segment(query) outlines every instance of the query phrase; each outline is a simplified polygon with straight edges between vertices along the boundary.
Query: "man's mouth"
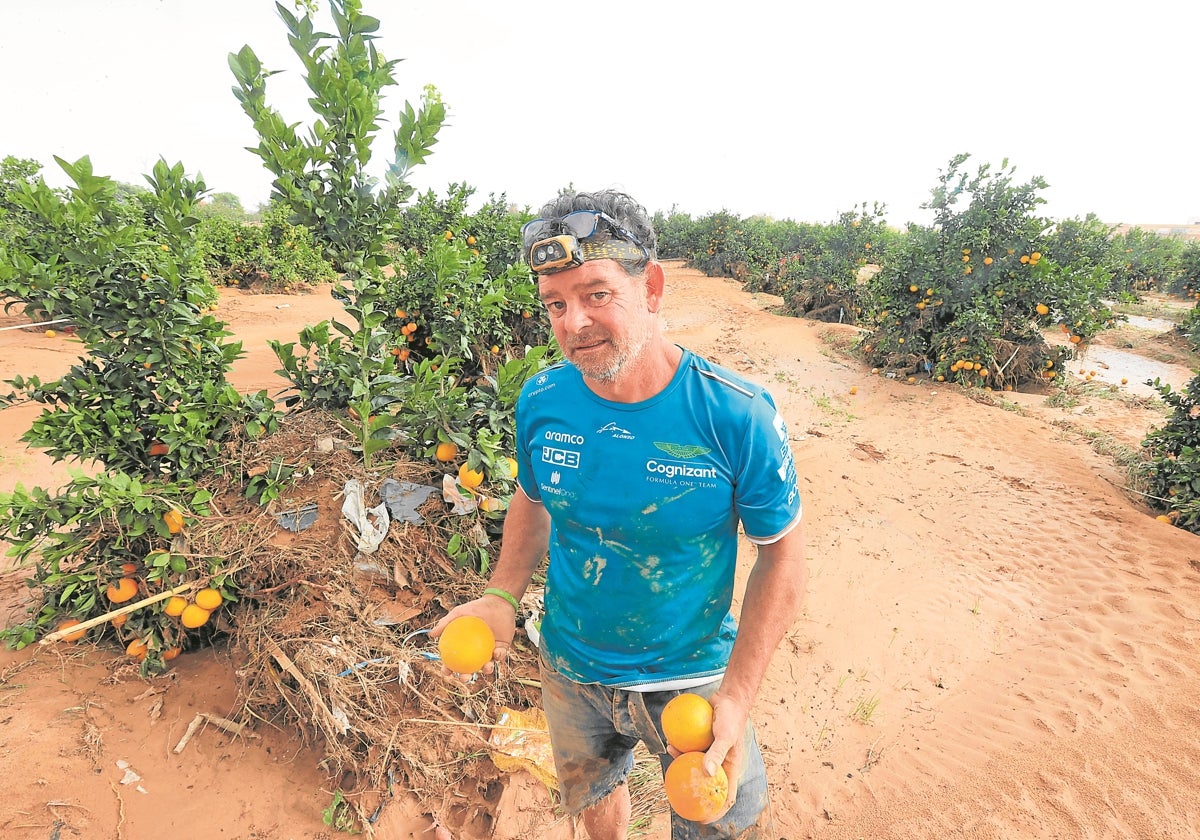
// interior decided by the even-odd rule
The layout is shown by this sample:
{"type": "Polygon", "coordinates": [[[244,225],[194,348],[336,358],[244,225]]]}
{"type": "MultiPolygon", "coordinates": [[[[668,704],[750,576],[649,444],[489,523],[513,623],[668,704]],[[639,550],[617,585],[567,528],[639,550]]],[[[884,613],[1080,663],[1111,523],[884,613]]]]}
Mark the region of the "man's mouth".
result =
{"type": "Polygon", "coordinates": [[[607,339],[590,339],[586,340],[573,342],[570,346],[571,352],[587,352],[598,349],[606,343],[607,339]]]}

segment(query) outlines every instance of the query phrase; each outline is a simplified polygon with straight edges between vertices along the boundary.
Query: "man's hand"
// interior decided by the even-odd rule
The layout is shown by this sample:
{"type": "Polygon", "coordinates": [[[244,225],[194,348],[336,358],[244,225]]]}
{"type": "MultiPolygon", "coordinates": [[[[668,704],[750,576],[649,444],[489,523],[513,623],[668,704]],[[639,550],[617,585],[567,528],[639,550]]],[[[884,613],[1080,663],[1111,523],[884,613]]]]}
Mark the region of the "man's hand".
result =
{"type": "MultiPolygon", "coordinates": [[[[430,638],[436,640],[451,621],[461,616],[470,615],[478,617],[487,623],[495,638],[496,642],[491,661],[487,662],[481,670],[485,674],[493,673],[497,664],[502,662],[507,658],[515,633],[516,614],[511,605],[504,600],[495,596],[486,595],[457,606],[432,627],[429,632],[430,638]]],[[[444,668],[446,673],[453,673],[444,668]]]]}
{"type": "Polygon", "coordinates": [[[723,696],[719,690],[709,699],[714,711],[713,724],[714,742],[706,752],[702,767],[710,775],[715,774],[718,766],[723,767],[727,777],[729,788],[725,808],[708,823],[719,819],[735,804],[740,774],[745,762],[745,732],[749,719],[749,710],[732,698],[723,696]]]}

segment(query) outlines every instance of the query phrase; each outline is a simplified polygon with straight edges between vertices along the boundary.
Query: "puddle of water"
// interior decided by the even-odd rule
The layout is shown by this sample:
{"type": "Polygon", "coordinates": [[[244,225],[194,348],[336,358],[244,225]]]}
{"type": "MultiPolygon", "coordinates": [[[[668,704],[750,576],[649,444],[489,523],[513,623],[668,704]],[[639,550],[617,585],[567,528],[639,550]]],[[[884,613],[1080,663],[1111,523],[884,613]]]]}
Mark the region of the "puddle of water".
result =
{"type": "Polygon", "coordinates": [[[1128,325],[1142,329],[1152,330],[1156,332],[1168,332],[1176,326],[1175,322],[1164,319],[1133,315],[1128,315],[1126,318],[1128,325]]]}
{"type": "Polygon", "coordinates": [[[1158,392],[1145,382],[1157,378],[1178,390],[1187,384],[1196,374],[1185,366],[1164,363],[1126,351],[1092,344],[1083,352],[1080,357],[1068,363],[1070,375],[1081,380],[1094,371],[1093,380],[1119,386],[1130,393],[1139,396],[1158,396],[1158,392]],[[1123,386],[1122,379],[1128,380],[1123,386]]]}

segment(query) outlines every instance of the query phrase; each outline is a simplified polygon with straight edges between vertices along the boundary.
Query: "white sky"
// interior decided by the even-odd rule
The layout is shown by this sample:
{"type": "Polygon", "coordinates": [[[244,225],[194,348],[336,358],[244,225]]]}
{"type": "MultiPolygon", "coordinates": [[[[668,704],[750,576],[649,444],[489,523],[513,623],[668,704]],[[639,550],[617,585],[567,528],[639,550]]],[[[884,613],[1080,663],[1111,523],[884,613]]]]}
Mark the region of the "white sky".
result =
{"type": "MultiPolygon", "coordinates": [[[[1010,159],[1020,184],[1039,174],[1049,182],[1043,213],[1059,219],[1094,212],[1107,222],[1176,223],[1200,221],[1200,154],[1194,126],[1200,76],[1195,59],[1200,7],[1196,0],[1151,0],[1117,5],[1061,0],[854,2],[615,0],[605,3],[364,0],[365,12],[383,20],[377,44],[387,58],[403,58],[385,104],[389,124],[406,99],[417,103],[426,82],[438,86],[452,113],[433,155],[412,181],[443,196],[448,183],[466,181],[482,200],[493,193],[534,210],[561,187],[625,189],[652,211],[676,208],[697,217],[717,210],[825,223],[865,201],[886,203],[892,224],[930,220],[919,207],[954,154],[970,153],[969,167],[1010,159]]],[[[268,82],[268,100],[290,121],[311,123],[302,76],[272,2],[261,0],[0,0],[0,154],[40,160],[51,185],[66,183],[52,156],[73,160],[87,153],[98,173],[140,185],[159,156],[203,175],[210,190],[235,192],[249,210],[269,198],[270,175],[245,148],[258,139],[233,94],[227,55],[249,43],[267,68],[287,70],[268,82]]],[[[375,155],[377,172],[390,156],[390,125],[385,123],[375,155]]]]}

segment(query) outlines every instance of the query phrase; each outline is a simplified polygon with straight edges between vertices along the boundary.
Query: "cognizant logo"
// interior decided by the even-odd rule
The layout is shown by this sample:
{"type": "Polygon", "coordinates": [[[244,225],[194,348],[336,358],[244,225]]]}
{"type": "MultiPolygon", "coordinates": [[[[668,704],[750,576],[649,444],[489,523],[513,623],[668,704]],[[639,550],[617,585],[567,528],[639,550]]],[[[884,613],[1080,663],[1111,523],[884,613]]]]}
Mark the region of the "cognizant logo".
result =
{"type": "Polygon", "coordinates": [[[652,459],[646,462],[646,468],[648,472],[662,475],[668,478],[700,478],[717,479],[717,469],[712,466],[699,466],[678,462],[661,461],[652,459]]]}

